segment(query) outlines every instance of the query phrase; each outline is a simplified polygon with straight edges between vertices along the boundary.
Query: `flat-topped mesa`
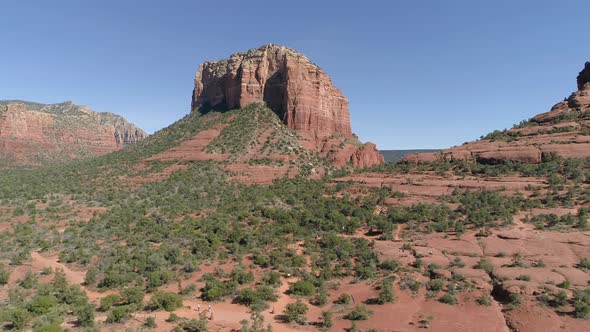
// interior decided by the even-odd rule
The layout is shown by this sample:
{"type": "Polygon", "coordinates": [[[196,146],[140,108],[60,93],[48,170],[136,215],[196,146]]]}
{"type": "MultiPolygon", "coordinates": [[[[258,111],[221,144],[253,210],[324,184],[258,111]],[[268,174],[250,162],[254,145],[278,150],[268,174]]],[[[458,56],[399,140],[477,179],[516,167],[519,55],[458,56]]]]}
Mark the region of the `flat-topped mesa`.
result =
{"type": "Polygon", "coordinates": [[[362,145],[352,133],[347,99],[340,90],[333,85],[329,76],[305,56],[287,47],[269,44],[256,49],[252,49],[242,53],[234,53],[228,59],[201,64],[195,78],[191,109],[200,111],[241,109],[255,102],[264,102],[290,128],[298,132],[305,140],[304,146],[332,160],[336,165],[341,166],[350,163],[356,167],[366,167],[383,162],[383,157],[373,144],[362,145]]]}
{"type": "Polygon", "coordinates": [[[242,108],[256,101],[263,101],[291,128],[308,137],[317,139],[336,134],[346,137],[352,136],[347,99],[339,89],[335,87],[327,74],[305,56],[287,47],[270,44],[241,53],[232,54],[229,59],[201,64],[196,75],[192,104],[193,108],[224,110],[242,108]]]}
{"type": "Polygon", "coordinates": [[[549,112],[539,114],[511,129],[492,133],[478,141],[471,142],[435,153],[419,154],[411,155],[401,159],[406,161],[423,162],[433,161],[440,158],[452,160],[457,159],[489,163],[494,163],[506,161],[514,161],[526,163],[541,163],[548,155],[555,154],[565,158],[585,158],[590,157],[590,62],[586,62],[584,68],[577,76],[577,84],[578,90],[573,93],[565,100],[554,105],[549,112]]]}

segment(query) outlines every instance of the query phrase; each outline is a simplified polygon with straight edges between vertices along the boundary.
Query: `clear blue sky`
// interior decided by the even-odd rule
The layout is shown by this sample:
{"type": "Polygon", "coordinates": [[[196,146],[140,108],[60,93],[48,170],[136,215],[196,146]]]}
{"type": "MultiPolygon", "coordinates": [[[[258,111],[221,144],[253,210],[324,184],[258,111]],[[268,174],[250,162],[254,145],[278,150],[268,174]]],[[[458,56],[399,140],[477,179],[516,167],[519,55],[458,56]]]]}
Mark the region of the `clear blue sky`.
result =
{"type": "Polygon", "coordinates": [[[3,46],[0,52],[0,99],[21,99],[49,103],[71,100],[97,110],[118,113],[150,132],[168,125],[189,112],[194,73],[202,61],[226,58],[229,54],[272,42],[297,49],[323,68],[349,99],[353,130],[365,141],[375,141],[381,149],[440,148],[460,144],[495,129],[502,129],[548,109],[575,90],[575,76],[590,57],[588,34],[590,1],[501,0],[491,1],[458,0],[356,1],[171,1],[129,1],[1,0],[0,36],[3,46]]]}

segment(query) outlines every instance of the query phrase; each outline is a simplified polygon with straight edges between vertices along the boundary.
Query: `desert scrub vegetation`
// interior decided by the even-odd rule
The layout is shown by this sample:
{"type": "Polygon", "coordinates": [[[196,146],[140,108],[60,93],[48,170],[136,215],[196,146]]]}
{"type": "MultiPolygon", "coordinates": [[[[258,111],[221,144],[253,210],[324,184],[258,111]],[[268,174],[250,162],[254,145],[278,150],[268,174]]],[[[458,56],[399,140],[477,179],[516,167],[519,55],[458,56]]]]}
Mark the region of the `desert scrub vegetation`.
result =
{"type": "Polygon", "coordinates": [[[570,213],[560,216],[553,214],[539,214],[532,217],[527,215],[524,220],[526,222],[532,223],[536,229],[543,230],[552,230],[565,231],[577,229],[584,230],[588,228],[588,221],[590,209],[588,208],[579,208],[577,216],[570,213]]]}
{"type": "Polygon", "coordinates": [[[227,112],[233,114],[234,118],[230,121],[229,125],[224,129],[216,139],[207,146],[206,151],[210,153],[216,153],[229,154],[233,157],[238,157],[252,147],[256,146],[257,139],[272,121],[274,113],[260,104],[253,103],[238,112],[227,112]]]}
{"type": "MultiPolygon", "coordinates": [[[[195,289],[179,290],[180,294],[161,292],[162,286],[179,283],[179,279],[191,277],[203,264],[230,263],[234,269],[227,273],[220,269],[203,276],[202,299],[210,301],[232,300],[254,311],[264,310],[277,298],[277,288],[281,283],[281,274],[299,278],[289,289],[293,297],[320,306],[328,303],[327,288],[332,280],[349,277],[354,282],[378,279],[381,283],[377,303],[390,303],[396,299],[388,277],[401,274],[399,287],[417,295],[422,285],[439,297],[445,289],[452,295],[467,288],[459,274],[453,274],[453,280],[444,282],[434,279],[424,285],[413,278],[411,273],[425,273],[424,263],[408,268],[394,260],[379,261],[373,241],[353,236],[361,227],[379,235],[379,240],[391,240],[396,227],[401,224],[422,232],[458,232],[463,228],[495,227],[507,224],[515,212],[532,204],[518,197],[509,199],[496,192],[455,192],[444,199],[458,204],[455,210],[444,204],[419,204],[409,207],[392,207],[384,214],[374,215],[373,211],[388,197],[401,194],[387,188],[370,191],[367,196],[335,195],[352,184],[346,183],[329,186],[330,177],[318,180],[296,179],[280,179],[267,186],[248,186],[227,181],[223,163],[208,161],[192,162],[162,181],[133,186],[126,185],[125,178],[162,171],[170,162],[151,162],[146,168],[134,169],[138,162],[176,145],[213,125],[227,122],[235,115],[228,127],[245,133],[237,140],[222,133],[210,147],[211,151],[240,154],[252,147],[251,132],[268,129],[254,127],[247,115],[255,115],[272,124],[279,119],[260,108],[243,112],[205,113],[193,112],[173,126],[125,150],[88,161],[27,171],[17,170],[0,175],[0,204],[11,208],[0,211],[2,220],[19,220],[0,233],[0,259],[14,266],[28,261],[33,250],[59,255],[60,262],[88,270],[84,286],[92,290],[113,290],[116,294],[103,297],[98,308],[112,323],[124,322],[137,310],[150,309],[173,310],[182,304],[182,295],[189,296],[195,289]],[[75,207],[101,207],[87,222],[77,217],[75,207]],[[144,307],[143,299],[147,292],[152,300],[144,307]],[[251,264],[241,265],[245,256],[252,257],[251,264]],[[254,277],[253,269],[262,269],[261,277],[254,277]],[[56,222],[67,221],[59,229],[56,222]]],[[[56,291],[38,291],[48,288],[31,274],[15,287],[14,296],[4,308],[13,326],[31,327],[59,323],[63,312],[73,306],[56,291]]],[[[453,163],[421,166],[456,172],[495,174],[526,172],[532,176],[554,172],[558,178],[551,180],[555,187],[586,181],[587,164],[555,159],[536,166],[506,165],[462,165],[453,163]]],[[[296,139],[280,126],[268,138],[264,153],[292,153],[316,165],[322,161],[309,157],[295,145],[296,139]]],[[[290,321],[305,322],[306,304],[300,302],[284,314],[290,321]]],[[[91,325],[94,309],[81,301],[75,316],[91,325]]],[[[176,320],[180,328],[201,330],[206,320],[176,320]]],[[[361,319],[368,316],[367,308],[360,306],[351,311],[351,319],[361,319]]],[[[13,266],[0,267],[0,285],[13,266]]],[[[414,166],[401,165],[393,166],[401,172],[414,166]]],[[[270,162],[262,157],[251,162],[264,164],[270,162]]],[[[68,287],[68,296],[76,297],[77,291],[68,287]]],[[[347,312],[352,301],[343,296],[347,312]]],[[[576,192],[573,199],[580,199],[586,193],[576,192]]],[[[346,174],[346,169],[331,175],[346,174]]],[[[453,266],[460,267],[462,262],[453,262],[453,266]]]]}
{"type": "Polygon", "coordinates": [[[9,296],[0,306],[0,321],[9,322],[12,329],[19,330],[28,328],[41,329],[47,326],[62,324],[68,312],[72,312],[77,320],[77,324],[84,327],[94,327],[94,316],[95,310],[94,305],[89,304],[86,294],[76,285],[69,285],[62,270],[57,270],[49,283],[31,283],[26,288],[22,285],[12,285],[9,291],[9,296]]]}
{"type": "Polygon", "coordinates": [[[538,164],[529,164],[511,161],[506,161],[495,164],[490,164],[457,160],[449,161],[451,160],[440,159],[436,161],[417,164],[404,162],[388,163],[374,166],[368,169],[360,170],[355,171],[360,173],[370,171],[386,173],[403,174],[429,172],[441,173],[448,172],[454,175],[463,176],[469,175],[478,176],[494,176],[519,175],[527,177],[549,177],[553,175],[562,179],[576,184],[581,183],[588,183],[590,176],[590,158],[564,158],[554,154],[544,154],[542,162],[538,164]]]}

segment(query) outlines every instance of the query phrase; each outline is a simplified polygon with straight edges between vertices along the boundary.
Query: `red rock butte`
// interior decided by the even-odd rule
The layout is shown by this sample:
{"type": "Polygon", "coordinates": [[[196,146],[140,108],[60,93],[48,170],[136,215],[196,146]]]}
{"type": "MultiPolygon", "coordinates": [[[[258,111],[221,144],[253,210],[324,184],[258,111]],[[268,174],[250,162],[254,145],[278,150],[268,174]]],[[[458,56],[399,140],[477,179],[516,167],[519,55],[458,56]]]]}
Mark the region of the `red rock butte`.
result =
{"type": "Polygon", "coordinates": [[[334,86],[328,75],[305,56],[287,47],[270,44],[241,53],[232,54],[229,59],[203,63],[196,74],[193,101],[193,107],[200,107],[218,109],[233,109],[242,108],[254,102],[263,101],[291,128],[306,136],[317,138],[325,137],[335,133],[347,137],[352,135],[347,99],[339,89],[334,86]]]}
{"type": "Polygon", "coordinates": [[[358,168],[383,163],[383,158],[373,144],[352,147],[347,145],[343,154],[336,151],[333,138],[347,139],[351,138],[356,139],[351,130],[348,100],[339,89],[334,86],[329,76],[305,56],[292,49],[282,46],[268,44],[256,49],[252,49],[245,52],[232,54],[229,59],[212,62],[206,62],[200,65],[195,78],[192,102],[192,109],[201,111],[241,109],[254,102],[263,102],[278,115],[289,128],[293,129],[311,142],[307,147],[326,155],[340,155],[332,159],[339,165],[349,162],[358,168]]]}

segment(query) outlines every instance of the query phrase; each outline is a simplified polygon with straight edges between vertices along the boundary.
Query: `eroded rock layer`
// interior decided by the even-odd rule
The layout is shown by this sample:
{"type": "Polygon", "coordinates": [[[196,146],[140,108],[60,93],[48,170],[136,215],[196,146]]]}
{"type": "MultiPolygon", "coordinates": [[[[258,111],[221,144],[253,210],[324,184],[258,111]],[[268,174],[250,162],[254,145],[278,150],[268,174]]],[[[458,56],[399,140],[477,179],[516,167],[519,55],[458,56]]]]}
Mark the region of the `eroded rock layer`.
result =
{"type": "Polygon", "coordinates": [[[528,121],[524,121],[508,130],[494,132],[477,141],[466,143],[462,145],[433,153],[415,154],[406,157],[402,160],[413,162],[427,162],[442,158],[450,160],[460,160],[475,161],[485,163],[495,163],[509,160],[526,163],[540,163],[543,159],[555,154],[565,158],[583,158],[590,157],[590,63],[587,62],[577,78],[578,90],[570,95],[567,99],[553,106],[550,111],[536,115],[528,121]]]}
{"type": "Polygon", "coordinates": [[[135,143],[148,135],[140,129],[119,116],[111,113],[97,113],[86,107],[77,105],[70,102],[48,105],[17,101],[0,101],[0,158],[2,167],[27,166],[37,166],[52,162],[59,162],[78,158],[102,155],[122,148],[126,145],[135,143]]]}

